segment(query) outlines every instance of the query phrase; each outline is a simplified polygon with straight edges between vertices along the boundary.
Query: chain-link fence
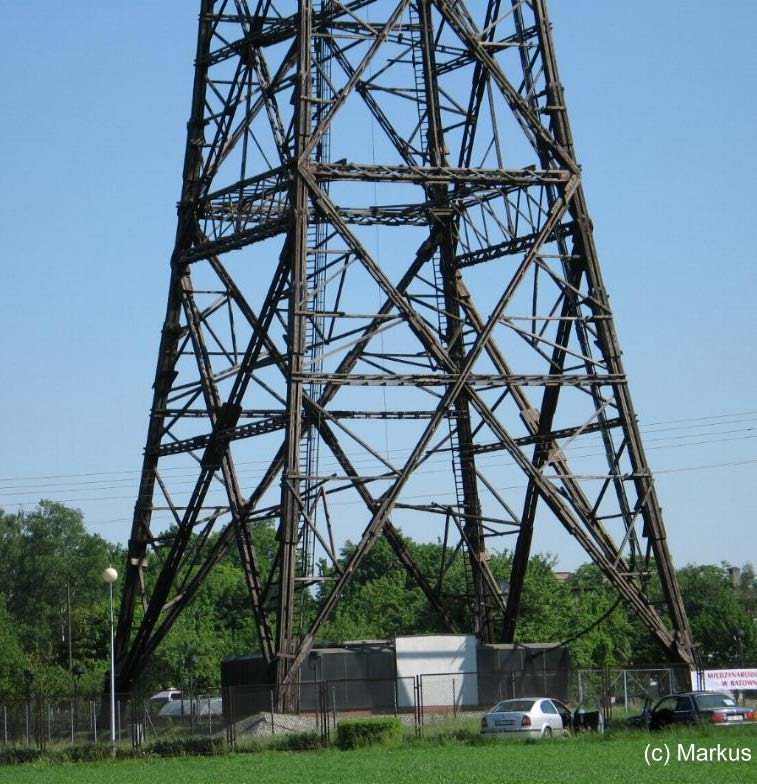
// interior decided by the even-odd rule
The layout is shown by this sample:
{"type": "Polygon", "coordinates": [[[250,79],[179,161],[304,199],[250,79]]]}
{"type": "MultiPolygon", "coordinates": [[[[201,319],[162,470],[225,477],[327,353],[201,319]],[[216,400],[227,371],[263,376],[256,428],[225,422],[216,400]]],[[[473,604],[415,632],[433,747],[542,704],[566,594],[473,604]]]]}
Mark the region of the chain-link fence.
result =
{"type": "Polygon", "coordinates": [[[465,672],[438,674],[424,674],[419,677],[419,694],[421,703],[419,713],[422,729],[436,731],[443,729],[478,729],[482,715],[500,701],[520,697],[550,696],[568,702],[571,674],[567,669],[551,670],[533,668],[528,670],[493,673],[465,672]]]}
{"type": "MultiPolygon", "coordinates": [[[[109,700],[89,700],[49,701],[42,698],[34,698],[28,701],[0,704],[0,742],[4,745],[25,745],[43,748],[51,744],[71,744],[111,742],[111,712],[109,700]]],[[[167,736],[188,734],[214,736],[225,732],[222,696],[218,693],[164,703],[118,694],[115,704],[115,736],[117,743],[139,746],[146,740],[156,740],[167,736]]]]}
{"type": "Polygon", "coordinates": [[[317,733],[326,743],[340,720],[370,716],[390,716],[399,718],[411,732],[418,726],[418,678],[352,679],[301,681],[285,691],[264,687],[232,686],[223,689],[224,710],[229,744],[242,747],[251,740],[259,743],[279,735],[298,733],[317,733]]]}
{"type": "Polygon", "coordinates": [[[606,719],[620,718],[640,712],[646,702],[655,701],[665,695],[687,690],[692,687],[690,669],[672,664],[671,666],[643,668],[613,668],[578,670],[575,675],[574,699],[581,703],[594,700],[601,705],[606,719]]]}
{"type": "MultiPolygon", "coordinates": [[[[690,672],[674,666],[640,669],[611,669],[593,670],[547,669],[538,664],[518,671],[427,674],[395,678],[314,680],[297,682],[283,692],[269,686],[230,686],[191,698],[161,702],[119,695],[116,701],[115,724],[117,742],[136,746],[173,737],[197,737],[224,738],[232,748],[251,743],[262,744],[278,736],[307,733],[327,742],[340,720],[375,716],[398,717],[409,734],[431,734],[449,729],[478,731],[481,716],[501,700],[523,697],[552,697],[572,707],[601,711],[606,721],[640,711],[645,700],[690,688],[690,672]]],[[[108,699],[51,702],[38,698],[24,702],[0,704],[0,743],[44,747],[50,744],[70,744],[110,741],[110,707],[108,699]]]]}
{"type": "MultiPolygon", "coordinates": [[[[105,711],[99,701],[82,699],[54,703],[37,697],[28,701],[6,703],[0,706],[0,736],[4,745],[23,744],[43,748],[49,744],[67,742],[72,744],[110,739],[110,708],[108,704],[105,711]]],[[[129,731],[131,700],[120,698],[116,700],[115,725],[117,738],[121,739],[129,731]]]]}

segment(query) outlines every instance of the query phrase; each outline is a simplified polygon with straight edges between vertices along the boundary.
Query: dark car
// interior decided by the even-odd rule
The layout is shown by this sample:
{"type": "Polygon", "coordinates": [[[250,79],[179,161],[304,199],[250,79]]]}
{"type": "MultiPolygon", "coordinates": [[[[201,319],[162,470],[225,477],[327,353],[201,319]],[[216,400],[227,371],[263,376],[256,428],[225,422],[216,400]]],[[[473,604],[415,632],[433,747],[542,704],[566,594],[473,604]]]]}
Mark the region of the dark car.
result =
{"type": "Polygon", "coordinates": [[[757,723],[757,713],[754,709],[737,706],[734,700],[726,694],[715,692],[696,691],[673,694],[663,697],[651,708],[646,704],[641,715],[632,718],[629,723],[633,726],[644,727],[657,730],[677,724],[711,724],[715,726],[735,726],[751,723],[757,723]]]}

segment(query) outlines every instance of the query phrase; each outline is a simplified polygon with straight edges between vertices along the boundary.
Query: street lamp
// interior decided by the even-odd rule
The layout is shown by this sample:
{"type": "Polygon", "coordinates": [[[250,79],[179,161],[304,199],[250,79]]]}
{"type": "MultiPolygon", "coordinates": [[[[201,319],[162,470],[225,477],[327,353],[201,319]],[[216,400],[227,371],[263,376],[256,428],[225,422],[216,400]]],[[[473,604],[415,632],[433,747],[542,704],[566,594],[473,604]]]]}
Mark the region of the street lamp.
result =
{"type": "Polygon", "coordinates": [[[115,704],[115,668],[114,645],[114,625],[113,602],[113,585],[118,578],[118,571],[112,567],[108,567],[103,571],[102,576],[103,581],[108,584],[109,589],[110,611],[110,661],[111,691],[110,720],[112,753],[115,757],[116,743],[115,704]]]}

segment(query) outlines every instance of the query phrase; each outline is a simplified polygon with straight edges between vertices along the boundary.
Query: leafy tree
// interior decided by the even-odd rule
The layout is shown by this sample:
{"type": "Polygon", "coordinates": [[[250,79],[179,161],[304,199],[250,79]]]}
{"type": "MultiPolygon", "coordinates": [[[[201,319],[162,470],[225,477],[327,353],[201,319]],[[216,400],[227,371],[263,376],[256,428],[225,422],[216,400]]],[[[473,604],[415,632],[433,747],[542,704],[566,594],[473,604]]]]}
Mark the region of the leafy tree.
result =
{"type": "Polygon", "coordinates": [[[566,637],[580,634],[569,641],[574,667],[585,668],[622,665],[630,661],[633,635],[633,630],[623,603],[618,603],[618,594],[609,584],[597,566],[584,564],[571,576],[566,586],[571,593],[569,627],[573,634],[564,633],[566,637]]]}
{"type": "Polygon", "coordinates": [[[14,620],[6,608],[4,597],[0,593],[0,693],[20,697],[20,674],[27,666],[27,659],[25,655],[18,635],[18,631],[14,620]]]}
{"type": "Polygon", "coordinates": [[[694,638],[700,645],[700,652],[703,663],[721,666],[727,664],[740,665],[742,657],[745,662],[757,661],[757,629],[754,621],[747,609],[738,588],[733,587],[726,565],[708,565],[700,566],[688,565],[677,573],[694,638]]]}
{"type": "Polygon", "coordinates": [[[394,570],[366,582],[357,590],[352,592],[350,601],[339,605],[332,622],[324,627],[320,637],[336,641],[355,639],[388,638],[432,630],[419,628],[418,620],[426,603],[425,597],[419,588],[408,586],[404,575],[394,570]]]}
{"type": "MultiPolygon", "coordinates": [[[[8,609],[16,620],[21,641],[28,654],[39,661],[67,664],[67,602],[70,595],[72,607],[91,607],[104,599],[104,588],[100,575],[103,568],[109,564],[114,556],[114,548],[102,538],[87,531],[80,512],[43,499],[33,513],[2,517],[6,534],[0,540],[0,558],[3,563],[12,563],[14,568],[3,570],[0,580],[0,591],[5,594],[8,609]]],[[[74,632],[75,639],[83,637],[90,630],[78,627],[74,632]]]]}
{"type": "MultiPolygon", "coordinates": [[[[108,666],[108,595],[99,575],[107,564],[123,565],[124,550],[86,531],[80,512],[45,500],[30,514],[0,514],[0,560],[13,566],[0,571],[0,696],[24,696],[25,687],[18,673],[31,665],[35,670],[34,692],[65,699],[71,694],[72,679],[68,669],[68,620],[67,593],[71,594],[72,655],[86,669],[80,683],[80,694],[100,693],[108,666]]],[[[522,642],[557,642],[568,638],[576,667],[629,664],[660,664],[665,657],[636,616],[630,613],[595,565],[581,566],[566,582],[556,579],[554,558],[537,554],[529,560],[516,636],[522,642]]],[[[221,658],[255,651],[259,644],[239,554],[232,547],[211,573],[150,660],[140,686],[146,694],[168,685],[188,687],[190,663],[197,690],[218,686],[221,658]]],[[[321,628],[320,639],[339,640],[444,632],[442,621],[384,538],[379,538],[361,563],[330,620],[321,628]]],[[[705,663],[720,666],[757,662],[757,578],[749,563],[741,571],[739,585],[733,586],[727,565],[687,566],[678,574],[691,625],[705,663]]],[[[469,628],[469,604],[472,594],[470,565],[463,552],[443,548],[441,542],[419,543],[406,536],[404,542],[432,586],[439,584],[442,601],[461,629],[469,628]]],[[[264,580],[268,577],[279,545],[272,522],[253,523],[251,532],[264,580]]],[[[317,588],[301,592],[295,609],[306,629],[333,585],[327,580],[317,588]]],[[[492,552],[488,564],[497,580],[508,580],[512,561],[511,552],[492,552]]],[[[650,598],[665,616],[659,580],[651,579],[650,598]]],[[[215,545],[216,534],[205,541],[193,536],[189,547],[204,550],[215,545]]],[[[157,577],[159,564],[149,561],[146,577],[149,588],[157,577]]],[[[339,553],[343,565],[354,552],[355,545],[347,541],[339,553]]],[[[334,567],[322,561],[319,569],[323,577],[335,577],[334,567]]],[[[138,604],[134,621],[139,622],[142,610],[138,604]]]]}
{"type": "Polygon", "coordinates": [[[537,555],[530,558],[526,574],[517,629],[517,639],[523,642],[557,642],[565,637],[567,626],[565,621],[569,597],[568,588],[558,580],[554,572],[555,559],[548,555],[537,555]]]}

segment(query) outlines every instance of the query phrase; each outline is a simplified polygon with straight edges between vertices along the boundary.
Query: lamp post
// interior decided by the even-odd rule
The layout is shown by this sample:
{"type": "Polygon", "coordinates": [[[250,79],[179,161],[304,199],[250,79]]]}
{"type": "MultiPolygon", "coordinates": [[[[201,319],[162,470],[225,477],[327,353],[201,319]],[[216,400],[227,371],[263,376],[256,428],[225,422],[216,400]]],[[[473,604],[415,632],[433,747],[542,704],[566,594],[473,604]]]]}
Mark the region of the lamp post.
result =
{"type": "Polygon", "coordinates": [[[110,612],[110,678],[111,682],[110,707],[110,716],[111,736],[112,754],[115,758],[116,744],[115,703],[115,667],[114,644],[114,625],[113,602],[113,585],[118,578],[118,571],[112,567],[107,567],[102,574],[102,578],[109,588],[110,612]]]}

